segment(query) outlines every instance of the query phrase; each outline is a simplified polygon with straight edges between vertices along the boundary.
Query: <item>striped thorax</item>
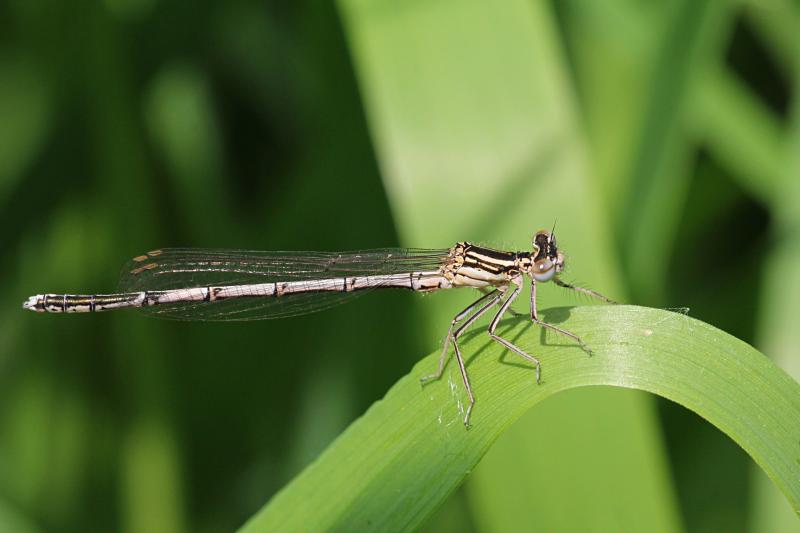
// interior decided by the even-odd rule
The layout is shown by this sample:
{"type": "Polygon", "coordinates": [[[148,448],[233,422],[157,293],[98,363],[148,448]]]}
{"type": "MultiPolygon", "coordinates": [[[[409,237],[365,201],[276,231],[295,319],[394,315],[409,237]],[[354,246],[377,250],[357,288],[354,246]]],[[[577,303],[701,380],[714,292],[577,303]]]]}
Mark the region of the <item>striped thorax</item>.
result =
{"type": "Polygon", "coordinates": [[[460,242],[450,249],[451,260],[444,268],[443,274],[457,287],[468,287],[479,288],[504,286],[523,275],[529,275],[538,281],[544,282],[550,280],[564,268],[564,258],[562,253],[558,251],[554,234],[542,230],[532,238],[533,252],[513,252],[496,250],[475,245],[468,242],[460,242]]]}

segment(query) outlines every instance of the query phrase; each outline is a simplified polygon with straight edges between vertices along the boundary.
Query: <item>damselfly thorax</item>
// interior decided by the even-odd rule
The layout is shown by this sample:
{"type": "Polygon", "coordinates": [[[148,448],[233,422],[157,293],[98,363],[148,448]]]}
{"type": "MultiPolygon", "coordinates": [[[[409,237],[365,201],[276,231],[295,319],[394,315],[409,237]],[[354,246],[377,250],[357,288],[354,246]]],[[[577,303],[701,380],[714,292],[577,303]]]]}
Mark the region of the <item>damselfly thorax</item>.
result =
{"type": "Polygon", "coordinates": [[[526,278],[531,282],[530,318],[534,323],[572,338],[587,352],[591,353],[577,335],[539,320],[536,305],[536,283],[552,281],[557,285],[611,302],[599,293],[563,282],[558,276],[564,268],[564,257],[557,247],[553,232],[539,231],[533,236],[531,252],[510,252],[491,249],[464,242],[443,250],[411,249],[385,249],[349,252],[275,252],[204,249],[163,249],[136,256],[123,267],[119,292],[110,294],[41,294],[27,298],[22,307],[33,311],[55,313],[81,313],[134,308],[155,316],[180,320],[233,321],[276,318],[309,313],[330,307],[371,289],[396,288],[425,292],[464,287],[481,290],[485,294],[453,318],[446,337],[436,373],[422,378],[423,382],[441,377],[451,341],[469,401],[464,420],[467,426],[475,401],[458,343],[459,336],[481,316],[494,307],[499,307],[488,327],[490,337],[535,365],[536,381],[540,382],[540,361],[495,333],[499,321],[519,294],[526,278]]]}

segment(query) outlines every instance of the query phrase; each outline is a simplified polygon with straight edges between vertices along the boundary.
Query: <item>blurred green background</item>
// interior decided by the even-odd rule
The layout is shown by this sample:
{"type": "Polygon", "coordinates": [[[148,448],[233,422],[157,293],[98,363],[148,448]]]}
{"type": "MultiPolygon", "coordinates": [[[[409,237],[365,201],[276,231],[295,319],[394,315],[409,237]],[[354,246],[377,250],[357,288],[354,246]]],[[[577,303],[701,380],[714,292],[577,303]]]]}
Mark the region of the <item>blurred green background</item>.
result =
{"type": "MultiPolygon", "coordinates": [[[[325,313],[285,320],[232,324],[162,322],[127,312],[81,316],[38,316],[19,309],[24,297],[41,292],[112,292],[122,262],[149,249],[168,246],[341,250],[400,245],[441,248],[463,238],[504,248],[527,249],[532,232],[558,221],[559,243],[568,253],[568,277],[630,304],[690,308],[690,313],[758,347],[797,379],[800,372],[800,92],[800,3],[795,1],[527,2],[341,0],[337,3],[313,2],[106,0],[1,0],[0,7],[0,267],[5,289],[0,314],[0,531],[229,531],[238,527],[425,354],[435,350],[451,317],[473,294],[376,293],[325,313]]],[[[737,445],[691,412],[643,393],[599,388],[564,393],[532,411],[509,430],[427,526],[430,531],[799,531],[800,526],[785,500],[737,445]]],[[[588,303],[550,287],[540,290],[543,306],[588,303]]]]}

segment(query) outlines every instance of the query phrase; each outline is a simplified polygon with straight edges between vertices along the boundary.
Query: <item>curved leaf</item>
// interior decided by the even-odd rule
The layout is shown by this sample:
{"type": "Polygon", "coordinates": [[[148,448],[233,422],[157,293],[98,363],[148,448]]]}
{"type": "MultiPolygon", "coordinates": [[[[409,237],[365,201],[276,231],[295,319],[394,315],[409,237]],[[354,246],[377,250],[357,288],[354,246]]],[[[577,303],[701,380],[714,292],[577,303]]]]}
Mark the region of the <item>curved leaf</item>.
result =
{"type": "Polygon", "coordinates": [[[533,405],[562,390],[595,385],[608,385],[645,390],[682,404],[714,424],[746,450],[784,493],[796,511],[800,510],[800,385],[749,345],[709,325],[677,313],[633,306],[591,307],[547,309],[543,318],[577,333],[595,350],[592,358],[564,339],[543,333],[523,318],[507,321],[501,334],[538,356],[543,363],[542,384],[536,387],[532,370],[478,331],[461,341],[477,400],[470,431],[461,425],[463,396],[456,366],[449,363],[442,380],[421,388],[418,379],[435,368],[438,351],[428,356],[344,432],[332,445],[246,524],[241,531],[310,530],[410,530],[420,525],[467,476],[501,432],[533,405]]]}

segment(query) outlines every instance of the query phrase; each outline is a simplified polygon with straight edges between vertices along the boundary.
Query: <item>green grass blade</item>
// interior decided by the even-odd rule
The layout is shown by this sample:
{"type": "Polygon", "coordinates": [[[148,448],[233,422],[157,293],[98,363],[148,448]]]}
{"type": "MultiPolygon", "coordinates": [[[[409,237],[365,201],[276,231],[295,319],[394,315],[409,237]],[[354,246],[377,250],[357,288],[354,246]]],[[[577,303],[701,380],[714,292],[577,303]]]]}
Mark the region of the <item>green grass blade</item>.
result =
{"type": "MultiPolygon", "coordinates": [[[[570,268],[566,278],[594,288],[627,302],[608,222],[616,211],[598,199],[599,184],[593,179],[579,107],[556,17],[551,4],[516,0],[504,3],[502,10],[486,2],[449,0],[444,2],[390,3],[372,0],[339,0],[340,8],[388,197],[403,246],[447,246],[464,239],[504,249],[526,250],[533,232],[558,220],[559,241],[568,253],[570,268]]],[[[594,436],[595,449],[612,450],[615,458],[642,457],[641,467],[615,472],[618,484],[639,487],[634,503],[608,491],[602,469],[588,453],[567,463],[515,463],[513,470],[494,466],[492,451],[453,505],[470,508],[464,513],[443,508],[443,516],[457,514],[487,530],[498,531],[499,524],[488,521],[499,513],[485,511],[485,493],[504,501],[513,484],[515,493],[535,493],[545,469],[554,482],[547,487],[551,499],[563,494],[576,510],[567,517],[553,508],[534,512],[532,506],[519,506],[502,517],[508,523],[560,523],[563,528],[580,530],[581,519],[592,520],[595,505],[613,515],[621,506],[634,507],[647,518],[630,523],[666,523],[665,531],[678,531],[679,518],[652,400],[645,396],[589,393],[582,408],[562,404],[564,396],[557,397],[549,407],[562,405],[561,423],[584,428],[602,419],[608,431],[594,436]],[[571,480],[579,476],[592,499],[590,506],[576,500],[571,480]],[[530,487],[508,482],[510,476],[532,480],[530,487]]],[[[469,290],[427,300],[416,313],[415,339],[427,347],[439,342],[454,314],[476,298],[469,290]]],[[[573,442],[569,433],[554,430],[539,444],[557,449],[582,446],[583,438],[573,442]]],[[[565,291],[544,290],[541,307],[576,302],[565,291]]],[[[509,434],[513,441],[503,452],[516,457],[526,454],[528,439],[509,434]]],[[[541,437],[538,426],[527,419],[518,424],[523,435],[541,437]]],[[[517,310],[526,309],[527,289],[518,301],[517,310]]],[[[441,522],[435,522],[429,531],[442,531],[441,522]]]]}
{"type": "Polygon", "coordinates": [[[674,10],[669,14],[670,20],[652,61],[652,70],[648,75],[647,96],[640,114],[641,118],[625,170],[626,202],[616,221],[618,239],[625,243],[623,264],[634,295],[639,301],[658,302],[665,300],[665,272],[688,189],[690,173],[685,171],[691,153],[682,136],[683,122],[689,102],[690,91],[697,73],[714,58],[729,32],[732,21],[732,8],[723,2],[673,2],[674,10]]]}
{"type": "Polygon", "coordinates": [[[779,197],[786,165],[783,151],[781,126],[777,117],[737,78],[719,69],[709,70],[700,75],[691,98],[692,113],[689,118],[697,136],[705,142],[714,156],[728,168],[737,169],[733,176],[747,191],[767,204],[771,204],[779,197]]]}
{"type": "MultiPolygon", "coordinates": [[[[782,368],[795,379],[800,379],[800,360],[797,356],[797,346],[800,341],[800,333],[794,319],[800,312],[800,302],[795,296],[800,290],[800,271],[797,267],[800,263],[800,56],[796,56],[794,81],[793,104],[790,123],[784,140],[785,160],[782,180],[778,183],[780,187],[772,197],[773,211],[776,215],[774,235],[775,239],[765,260],[765,273],[762,279],[762,297],[758,340],[758,345],[782,368]]],[[[750,524],[750,531],[800,531],[800,522],[793,517],[773,487],[769,486],[763,476],[756,476],[751,491],[753,508],[750,524]]]]}
{"type": "Polygon", "coordinates": [[[800,385],[751,346],[711,326],[682,315],[661,310],[628,306],[594,306],[548,309],[543,317],[583,336],[596,352],[592,358],[564,340],[539,333],[523,318],[508,320],[501,334],[542,358],[543,384],[533,384],[533,372],[480,333],[470,335],[462,344],[478,402],[472,416],[473,427],[468,431],[461,425],[463,396],[457,370],[449,363],[442,380],[421,388],[417,378],[434,370],[438,352],[428,356],[344,432],[324,453],[255,515],[240,531],[313,530],[410,530],[420,525],[465,478],[500,434],[529,408],[558,392],[579,387],[606,385],[646,390],[686,406],[716,426],[746,450],[783,492],[796,512],[800,509],[800,385]]]}

